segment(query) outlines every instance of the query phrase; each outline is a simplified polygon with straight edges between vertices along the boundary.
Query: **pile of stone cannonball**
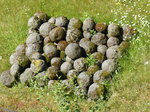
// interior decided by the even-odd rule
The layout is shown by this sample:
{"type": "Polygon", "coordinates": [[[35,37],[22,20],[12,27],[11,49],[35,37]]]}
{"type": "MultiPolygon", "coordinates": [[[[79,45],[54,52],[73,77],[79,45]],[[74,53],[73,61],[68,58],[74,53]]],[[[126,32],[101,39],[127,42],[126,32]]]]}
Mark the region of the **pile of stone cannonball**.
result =
{"type": "Polygon", "coordinates": [[[19,82],[25,84],[29,84],[31,79],[37,80],[39,86],[48,86],[49,88],[59,80],[62,80],[62,83],[68,87],[70,87],[73,80],[77,87],[84,91],[89,98],[94,100],[100,98],[100,96],[104,94],[105,86],[104,88],[103,82],[112,78],[112,74],[116,68],[116,59],[121,56],[122,52],[128,47],[128,39],[133,35],[134,29],[128,25],[120,26],[116,24],[107,24],[103,22],[96,22],[90,18],[85,19],[83,22],[79,19],[73,18],[69,19],[63,16],[57,17],[48,17],[46,13],[40,12],[36,12],[28,21],[28,25],[29,29],[27,38],[25,43],[21,44],[17,46],[14,53],[10,57],[10,64],[12,65],[10,69],[1,73],[0,78],[0,82],[9,87],[11,87],[14,83],[19,82]]]}

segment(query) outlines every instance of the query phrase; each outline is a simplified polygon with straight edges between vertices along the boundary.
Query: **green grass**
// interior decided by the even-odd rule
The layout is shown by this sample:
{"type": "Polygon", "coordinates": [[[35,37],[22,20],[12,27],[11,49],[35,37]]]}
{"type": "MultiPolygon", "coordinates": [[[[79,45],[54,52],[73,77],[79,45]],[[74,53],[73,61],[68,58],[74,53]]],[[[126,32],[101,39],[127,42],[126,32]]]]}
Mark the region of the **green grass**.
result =
{"type": "MultiPolygon", "coordinates": [[[[15,49],[17,45],[24,42],[27,37],[27,21],[34,13],[38,11],[42,11],[46,13],[50,16],[59,16],[63,15],[69,18],[75,17],[83,20],[88,17],[92,17],[96,21],[104,22],[108,23],[111,22],[115,22],[121,24],[128,23],[135,27],[140,33],[135,37],[138,39],[132,39],[130,45],[129,49],[126,51],[121,59],[119,59],[119,64],[121,69],[115,75],[108,88],[110,95],[110,99],[103,106],[103,102],[88,102],[84,100],[80,102],[83,112],[91,112],[95,109],[99,112],[101,107],[101,111],[110,112],[148,112],[150,109],[150,51],[150,18],[149,14],[150,2],[149,0],[10,0],[0,0],[0,5],[0,56],[2,56],[2,60],[0,60],[0,72],[10,68],[9,61],[9,57],[15,49]]],[[[42,89],[27,88],[23,86],[16,86],[11,89],[0,85],[0,107],[5,107],[11,109],[17,110],[20,112],[47,112],[48,110],[52,110],[58,112],[60,109],[59,101],[55,102],[57,97],[60,98],[60,97],[51,93],[47,94],[48,89],[40,90],[42,89]]]]}

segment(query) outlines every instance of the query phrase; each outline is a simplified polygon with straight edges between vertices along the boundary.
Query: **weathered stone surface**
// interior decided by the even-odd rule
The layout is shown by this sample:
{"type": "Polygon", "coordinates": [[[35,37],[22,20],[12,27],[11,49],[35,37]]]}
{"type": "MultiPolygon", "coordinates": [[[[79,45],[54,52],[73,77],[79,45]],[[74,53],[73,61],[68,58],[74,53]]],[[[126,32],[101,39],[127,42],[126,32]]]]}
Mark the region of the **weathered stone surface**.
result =
{"type": "Polygon", "coordinates": [[[15,50],[16,53],[19,54],[25,54],[26,44],[21,44],[17,46],[15,50]]]}
{"type": "Polygon", "coordinates": [[[38,59],[36,60],[32,60],[32,62],[30,66],[31,70],[35,73],[38,73],[43,71],[46,70],[47,66],[44,60],[38,59]]]}
{"type": "Polygon", "coordinates": [[[34,53],[39,52],[40,53],[44,52],[42,50],[42,46],[39,44],[29,44],[26,48],[26,56],[29,57],[34,53]]]}
{"type": "Polygon", "coordinates": [[[88,93],[88,97],[93,100],[98,100],[102,95],[103,97],[104,91],[104,86],[100,84],[94,83],[89,87],[88,93]]]}
{"type": "Polygon", "coordinates": [[[32,68],[27,68],[20,76],[20,82],[24,84],[26,84],[32,79],[35,74],[34,73],[31,69],[32,68]]]}
{"type": "Polygon", "coordinates": [[[92,65],[88,67],[87,72],[89,75],[93,75],[94,73],[100,69],[100,66],[96,65],[92,65]]]}
{"type": "Polygon", "coordinates": [[[22,67],[28,67],[30,63],[30,61],[27,56],[26,56],[22,54],[20,55],[16,53],[13,53],[10,57],[10,64],[15,64],[16,63],[22,67]]]}
{"type": "Polygon", "coordinates": [[[123,30],[123,40],[129,40],[135,33],[136,35],[136,30],[132,27],[126,24],[125,25],[124,24],[122,28],[123,30]]]}
{"type": "Polygon", "coordinates": [[[28,35],[32,34],[33,33],[37,33],[37,30],[32,28],[29,28],[28,31],[28,35]]]}
{"type": "Polygon", "coordinates": [[[121,30],[119,25],[115,24],[111,24],[109,25],[108,26],[108,37],[115,37],[120,35],[121,34],[121,30]]]}
{"type": "Polygon", "coordinates": [[[107,24],[102,22],[103,23],[97,23],[95,27],[95,28],[97,32],[106,33],[107,29],[107,24]]]}
{"type": "Polygon", "coordinates": [[[91,38],[92,36],[92,34],[90,32],[86,31],[83,32],[83,37],[86,38],[91,38]]]}
{"type": "Polygon", "coordinates": [[[35,16],[32,16],[28,21],[28,27],[32,28],[33,29],[38,29],[42,23],[42,20],[35,16]]]}
{"type": "Polygon", "coordinates": [[[37,33],[34,33],[30,34],[26,40],[27,47],[28,46],[30,46],[30,44],[39,44],[43,45],[43,40],[44,40],[42,36],[41,36],[37,33]]]}
{"type": "Polygon", "coordinates": [[[38,12],[33,15],[38,18],[43,22],[49,21],[48,20],[49,18],[46,13],[40,12],[38,12]]]}
{"type": "Polygon", "coordinates": [[[69,71],[68,70],[67,77],[67,78],[69,81],[73,81],[77,79],[78,74],[77,70],[73,69],[69,71]]]}
{"type": "Polygon", "coordinates": [[[55,17],[51,17],[48,21],[50,23],[55,24],[56,18],[55,17]]]}
{"type": "Polygon", "coordinates": [[[62,73],[67,74],[69,70],[71,70],[73,67],[72,63],[68,62],[64,62],[61,66],[60,69],[62,73]]]}
{"type": "Polygon", "coordinates": [[[10,69],[10,74],[15,77],[21,76],[19,75],[23,72],[23,68],[19,65],[16,63],[12,65],[10,69]]]}
{"type": "Polygon", "coordinates": [[[54,28],[55,28],[55,25],[52,23],[46,22],[42,24],[39,29],[40,34],[44,37],[45,37],[49,36],[49,32],[54,28]]]}
{"type": "Polygon", "coordinates": [[[60,27],[58,27],[54,28],[54,29],[50,31],[49,36],[52,42],[57,42],[61,40],[65,39],[66,34],[66,30],[65,32],[64,28],[60,27]]]}
{"type": "Polygon", "coordinates": [[[61,58],[57,57],[55,57],[51,59],[51,66],[53,66],[59,69],[62,63],[62,62],[61,58]]]}
{"type": "Polygon", "coordinates": [[[82,31],[88,31],[93,30],[95,26],[95,22],[90,18],[88,18],[84,20],[82,29],[84,30],[82,31]]]}
{"type": "Polygon", "coordinates": [[[65,54],[72,59],[76,59],[82,56],[83,51],[81,47],[76,43],[71,43],[66,47],[65,52],[65,54]]]}
{"type": "Polygon", "coordinates": [[[115,37],[110,37],[107,41],[107,46],[110,47],[117,45],[119,45],[119,39],[115,37]]]}
{"type": "Polygon", "coordinates": [[[119,53],[118,48],[120,46],[116,45],[115,46],[109,47],[106,52],[106,57],[109,59],[116,59],[118,57],[119,53]]]}
{"type": "Polygon", "coordinates": [[[53,67],[49,67],[46,71],[46,73],[47,77],[51,80],[54,80],[58,78],[58,75],[59,71],[56,67],[52,66],[53,67]]]}
{"type": "Polygon", "coordinates": [[[76,71],[77,70],[79,72],[86,71],[87,66],[86,59],[84,58],[79,58],[75,60],[73,65],[76,71]]]}
{"type": "Polygon", "coordinates": [[[81,39],[79,43],[80,47],[82,47],[85,51],[85,52],[89,54],[95,52],[96,50],[96,45],[87,38],[82,38],[84,39],[81,39]]]}
{"type": "Polygon", "coordinates": [[[13,77],[10,73],[10,70],[9,70],[2,72],[0,75],[0,83],[4,84],[5,86],[10,87],[14,84],[15,80],[14,75],[13,77]]]}
{"type": "Polygon", "coordinates": [[[87,72],[81,72],[77,78],[77,81],[81,89],[82,88],[87,88],[91,83],[91,79],[90,75],[87,74],[87,72]]]}
{"type": "Polygon", "coordinates": [[[93,82],[96,83],[101,83],[106,79],[110,78],[111,74],[111,73],[103,70],[99,70],[96,72],[95,73],[93,77],[93,82]]]}
{"type": "Polygon", "coordinates": [[[104,56],[107,50],[107,46],[105,45],[100,45],[97,47],[97,51],[103,54],[104,56]]]}
{"type": "Polygon", "coordinates": [[[57,17],[56,20],[55,24],[56,26],[65,27],[68,25],[69,19],[68,21],[67,17],[61,16],[59,17],[57,17]]]}
{"type": "Polygon", "coordinates": [[[121,53],[125,51],[129,46],[129,42],[127,41],[122,41],[119,46],[118,51],[121,53]]]}
{"type": "Polygon", "coordinates": [[[97,64],[100,65],[101,65],[101,64],[105,58],[103,54],[99,52],[95,52],[91,55],[93,59],[95,59],[97,64]]]}
{"type": "Polygon", "coordinates": [[[66,46],[67,48],[68,42],[64,41],[59,41],[59,43],[57,45],[57,49],[61,51],[65,51],[66,46]]]}
{"type": "Polygon", "coordinates": [[[102,69],[103,70],[107,72],[111,72],[110,73],[115,71],[116,67],[116,63],[114,59],[108,59],[103,62],[101,67],[102,69]]]}
{"type": "Polygon", "coordinates": [[[68,29],[76,29],[81,30],[82,28],[82,21],[78,19],[74,18],[73,18],[71,19],[70,20],[70,21],[68,25],[68,29]]]}
{"type": "Polygon", "coordinates": [[[91,39],[91,41],[97,45],[106,44],[107,40],[107,36],[106,38],[105,34],[100,33],[96,33],[91,39]]]}
{"type": "Polygon", "coordinates": [[[37,86],[42,87],[46,86],[47,84],[48,86],[48,82],[49,80],[46,75],[46,71],[43,71],[39,73],[34,77],[36,81],[37,85],[37,86]]]}
{"type": "Polygon", "coordinates": [[[70,43],[71,42],[79,42],[82,37],[82,34],[80,30],[76,29],[71,29],[67,31],[66,41],[70,43]]]}
{"type": "Polygon", "coordinates": [[[51,58],[57,56],[58,52],[57,50],[57,46],[52,43],[49,43],[45,45],[43,49],[44,50],[44,54],[49,58],[51,58]]]}

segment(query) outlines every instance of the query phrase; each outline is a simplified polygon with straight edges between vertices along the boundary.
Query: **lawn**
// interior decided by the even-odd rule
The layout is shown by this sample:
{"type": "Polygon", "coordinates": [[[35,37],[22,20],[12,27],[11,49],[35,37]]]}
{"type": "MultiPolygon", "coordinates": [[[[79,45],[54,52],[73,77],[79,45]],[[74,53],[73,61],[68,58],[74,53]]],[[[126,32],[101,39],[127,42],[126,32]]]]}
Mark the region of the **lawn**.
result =
{"type": "MultiPolygon", "coordinates": [[[[17,45],[24,42],[27,37],[27,21],[34,13],[38,11],[42,11],[46,13],[50,16],[65,16],[69,18],[75,17],[83,20],[88,17],[92,17],[96,22],[104,22],[108,23],[113,22],[117,23],[121,25],[126,23],[131,25],[137,29],[138,33],[136,37],[132,38],[130,42],[130,46],[119,61],[119,66],[120,66],[113,79],[108,85],[109,97],[108,101],[89,102],[85,100],[80,101],[78,98],[77,103],[81,109],[77,111],[90,112],[130,112],[149,112],[150,108],[150,43],[150,11],[149,13],[150,5],[150,0],[10,0],[0,0],[0,56],[3,59],[0,59],[0,72],[9,69],[10,66],[9,61],[9,57],[14,51],[17,45]]],[[[62,112],[61,101],[67,101],[60,96],[53,93],[49,90],[45,89],[32,88],[28,88],[21,85],[16,86],[12,88],[7,88],[1,85],[0,86],[0,107],[4,107],[21,112],[62,112]],[[60,101],[57,100],[60,99],[60,101]]],[[[73,96],[72,98],[73,102],[75,98],[73,96]]]]}

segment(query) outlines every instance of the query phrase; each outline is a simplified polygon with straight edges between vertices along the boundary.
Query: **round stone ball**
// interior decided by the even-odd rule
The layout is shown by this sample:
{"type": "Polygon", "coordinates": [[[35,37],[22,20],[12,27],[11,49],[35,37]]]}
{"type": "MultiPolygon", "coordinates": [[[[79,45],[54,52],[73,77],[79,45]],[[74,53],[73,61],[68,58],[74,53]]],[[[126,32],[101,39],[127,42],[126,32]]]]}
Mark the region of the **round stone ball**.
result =
{"type": "Polygon", "coordinates": [[[15,77],[21,76],[19,75],[23,72],[23,68],[19,65],[16,63],[12,65],[10,69],[10,74],[15,77]]]}
{"type": "Polygon", "coordinates": [[[102,65],[100,64],[104,61],[105,57],[102,53],[98,52],[93,52],[95,53],[91,54],[92,58],[95,59],[97,64],[100,65],[102,65]]]}
{"type": "Polygon", "coordinates": [[[56,18],[55,17],[51,17],[48,21],[50,23],[55,24],[56,18]]]}
{"type": "Polygon", "coordinates": [[[27,47],[28,46],[31,44],[39,44],[43,45],[43,41],[44,41],[43,37],[37,33],[34,33],[30,34],[26,40],[27,47]]]}
{"type": "Polygon", "coordinates": [[[86,31],[83,32],[83,37],[86,38],[91,38],[92,36],[92,34],[90,32],[86,31]]]}
{"type": "Polygon", "coordinates": [[[76,29],[71,29],[67,31],[66,40],[66,41],[70,43],[71,42],[79,42],[82,37],[82,34],[80,30],[76,29]]]}
{"type": "Polygon", "coordinates": [[[15,82],[15,77],[10,74],[10,70],[7,70],[5,71],[0,74],[0,83],[1,83],[6,86],[8,87],[12,87],[15,82]]]}
{"type": "Polygon", "coordinates": [[[82,28],[82,21],[79,19],[73,18],[71,19],[70,20],[68,25],[68,29],[76,29],[81,30],[82,28]]]}
{"type": "Polygon", "coordinates": [[[93,77],[93,82],[96,83],[101,83],[106,79],[110,78],[111,75],[110,72],[105,71],[103,70],[99,70],[96,72],[95,73],[93,77]]]}
{"type": "Polygon", "coordinates": [[[136,30],[134,28],[127,24],[126,24],[122,26],[123,32],[123,40],[130,40],[131,37],[135,34],[136,34],[136,30]]]}
{"type": "Polygon", "coordinates": [[[59,69],[62,63],[62,62],[61,58],[57,57],[55,57],[51,59],[51,66],[53,66],[59,69]]]}
{"type": "Polygon", "coordinates": [[[108,37],[116,37],[120,35],[121,33],[120,32],[121,30],[119,25],[115,24],[112,24],[108,25],[108,37]]]}
{"type": "Polygon", "coordinates": [[[75,60],[73,65],[75,70],[77,70],[79,72],[86,71],[87,66],[86,59],[84,58],[79,58],[75,60]]]}
{"type": "Polygon", "coordinates": [[[119,55],[119,51],[118,50],[119,46],[118,45],[114,45],[116,46],[109,47],[106,52],[106,57],[109,59],[116,59],[119,55]]]}
{"type": "Polygon", "coordinates": [[[103,54],[104,56],[107,50],[107,46],[105,45],[100,45],[97,47],[97,51],[103,54]]]}
{"type": "Polygon", "coordinates": [[[10,64],[15,64],[16,63],[22,67],[24,68],[29,66],[30,62],[30,61],[27,56],[26,56],[22,54],[21,55],[16,53],[14,53],[10,56],[10,60],[9,58],[10,62],[10,64]]]}
{"type": "Polygon", "coordinates": [[[89,40],[89,38],[82,38],[79,43],[80,47],[82,47],[85,51],[85,52],[89,54],[95,52],[97,47],[94,43],[89,40]]]}
{"type": "Polygon", "coordinates": [[[43,49],[44,50],[44,54],[48,57],[51,58],[57,56],[58,52],[57,50],[57,46],[52,43],[49,43],[45,45],[43,49]]]}
{"type": "Polygon", "coordinates": [[[120,53],[124,52],[129,46],[129,42],[127,41],[122,41],[120,44],[118,49],[120,53]]]}
{"type": "Polygon", "coordinates": [[[76,59],[82,56],[83,51],[81,47],[76,43],[71,43],[66,47],[65,52],[65,53],[69,58],[73,59],[76,59]]]}
{"type": "Polygon", "coordinates": [[[61,66],[60,68],[61,72],[67,75],[68,71],[72,69],[73,69],[73,67],[72,63],[68,62],[64,62],[61,66]]]}
{"type": "Polygon", "coordinates": [[[102,22],[98,23],[97,23],[95,27],[95,28],[97,32],[106,33],[107,31],[107,24],[102,22]]]}
{"type": "Polygon", "coordinates": [[[68,71],[67,76],[67,78],[69,81],[73,81],[77,79],[78,73],[75,69],[71,69],[73,70],[68,71]]]}
{"type": "Polygon", "coordinates": [[[26,53],[25,53],[27,57],[30,57],[33,53],[37,52],[42,53],[42,46],[39,44],[29,44],[26,48],[26,53]]]}
{"type": "Polygon", "coordinates": [[[88,97],[92,100],[97,100],[103,96],[104,94],[104,86],[102,84],[92,83],[94,84],[90,85],[88,92],[88,97]]]}
{"type": "Polygon", "coordinates": [[[68,42],[66,41],[59,41],[59,43],[57,45],[57,49],[61,51],[65,51],[66,46],[67,48],[68,42]]]}
{"type": "Polygon", "coordinates": [[[68,25],[69,19],[68,21],[67,17],[61,16],[59,17],[57,17],[56,20],[55,24],[56,26],[65,27],[68,25]]]}
{"type": "Polygon", "coordinates": [[[92,65],[88,67],[87,72],[89,75],[93,75],[96,71],[100,70],[100,66],[96,65],[92,65]]]}
{"type": "Polygon", "coordinates": [[[59,72],[58,68],[57,68],[53,66],[49,67],[46,71],[45,75],[51,80],[54,80],[58,78],[58,74],[59,72]]]}
{"type": "Polygon", "coordinates": [[[119,45],[119,39],[115,37],[110,37],[107,41],[107,46],[110,47],[117,45],[119,45]]]}
{"type": "Polygon", "coordinates": [[[42,23],[42,20],[35,16],[32,16],[28,21],[28,27],[34,29],[38,29],[42,23]]]}
{"type": "Polygon", "coordinates": [[[17,46],[15,50],[16,53],[19,54],[25,54],[26,44],[21,44],[17,46]]]}
{"type": "Polygon", "coordinates": [[[93,36],[91,39],[91,41],[97,45],[106,44],[107,40],[107,36],[106,38],[105,34],[99,33],[97,33],[94,35],[93,36]]]}
{"type": "Polygon", "coordinates": [[[87,74],[89,73],[85,72],[82,72],[78,75],[77,79],[78,85],[79,83],[80,88],[88,88],[86,87],[90,86],[91,82],[91,76],[87,74]]]}
{"type": "Polygon", "coordinates": [[[101,67],[102,69],[103,70],[107,72],[111,72],[110,73],[115,71],[116,67],[116,63],[114,59],[108,59],[103,62],[101,67]]]}
{"type": "Polygon", "coordinates": [[[45,37],[49,36],[49,32],[54,28],[55,28],[55,25],[51,23],[47,22],[46,22],[42,24],[39,29],[40,35],[43,35],[41,36],[45,37]]]}
{"type": "Polygon", "coordinates": [[[57,42],[61,40],[65,39],[66,33],[65,29],[62,27],[57,27],[53,29],[52,29],[49,34],[49,36],[52,42],[57,42]]]}
{"type": "Polygon", "coordinates": [[[95,22],[90,18],[88,18],[84,20],[82,29],[84,30],[82,31],[88,31],[93,30],[95,26],[95,22]]]}
{"type": "Polygon", "coordinates": [[[34,73],[38,73],[43,71],[46,70],[47,66],[44,60],[39,59],[37,60],[32,60],[30,67],[31,69],[34,73]]]}
{"type": "Polygon", "coordinates": [[[49,18],[47,14],[42,12],[37,12],[33,15],[36,17],[40,19],[40,21],[41,19],[43,23],[44,22],[48,21],[49,18]]]}
{"type": "Polygon", "coordinates": [[[26,84],[33,78],[35,74],[31,69],[32,68],[27,68],[20,76],[20,81],[22,84],[26,84]]]}

